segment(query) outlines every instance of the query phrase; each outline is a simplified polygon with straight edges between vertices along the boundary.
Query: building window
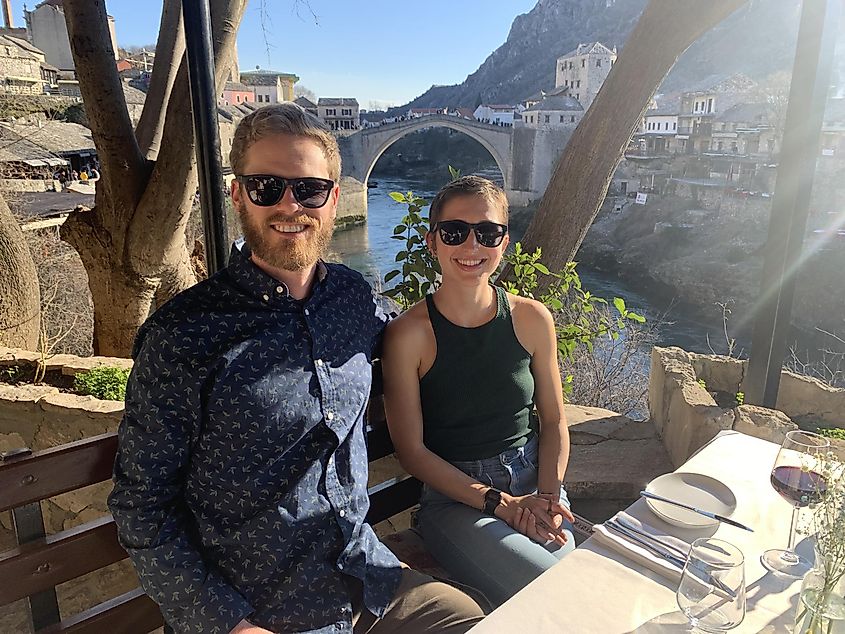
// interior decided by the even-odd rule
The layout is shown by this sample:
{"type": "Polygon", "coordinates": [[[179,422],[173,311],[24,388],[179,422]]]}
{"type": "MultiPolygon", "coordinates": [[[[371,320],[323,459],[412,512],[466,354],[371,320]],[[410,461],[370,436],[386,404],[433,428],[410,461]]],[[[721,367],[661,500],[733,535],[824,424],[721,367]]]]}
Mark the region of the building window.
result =
{"type": "Polygon", "coordinates": [[[581,60],[581,64],[582,68],[585,68],[586,66],[586,59],[582,58],[581,60]]]}
{"type": "Polygon", "coordinates": [[[326,116],[335,116],[336,114],[336,109],[327,109],[326,112],[326,116]]]}
{"type": "Polygon", "coordinates": [[[532,116],[534,115],[530,116],[530,123],[534,123],[534,116],[532,116]]]}
{"type": "Polygon", "coordinates": [[[713,98],[709,98],[708,100],[707,107],[707,112],[709,113],[713,112],[713,98]]]}
{"type": "Polygon", "coordinates": [[[576,121],[576,117],[573,115],[571,115],[570,118],[570,122],[573,123],[576,121]]]}
{"type": "Polygon", "coordinates": [[[564,116],[562,115],[560,115],[560,122],[563,123],[564,121],[564,116]]]}
{"type": "Polygon", "coordinates": [[[602,66],[601,59],[597,59],[596,62],[596,67],[600,67],[602,66]]]}
{"type": "Polygon", "coordinates": [[[575,87],[580,88],[581,84],[581,80],[577,80],[577,86],[575,87]]]}
{"type": "Polygon", "coordinates": [[[352,114],[352,110],[350,109],[342,109],[342,115],[345,116],[351,116],[352,114]]]}
{"type": "Polygon", "coordinates": [[[569,80],[565,80],[565,87],[568,87],[569,85],[569,80]]]}
{"type": "Polygon", "coordinates": [[[241,97],[240,95],[236,95],[236,100],[239,104],[241,101],[241,97]]]}
{"type": "Polygon", "coordinates": [[[550,121],[550,114],[549,116],[548,114],[544,116],[544,119],[545,123],[549,123],[550,121]]]}
{"type": "Polygon", "coordinates": [[[566,69],[566,65],[565,63],[561,65],[560,70],[563,71],[566,69]]]}
{"type": "Polygon", "coordinates": [[[677,128],[677,122],[673,122],[673,130],[676,130],[677,128]]]}
{"type": "Polygon", "coordinates": [[[576,93],[576,100],[580,101],[580,93],[576,93]]]}

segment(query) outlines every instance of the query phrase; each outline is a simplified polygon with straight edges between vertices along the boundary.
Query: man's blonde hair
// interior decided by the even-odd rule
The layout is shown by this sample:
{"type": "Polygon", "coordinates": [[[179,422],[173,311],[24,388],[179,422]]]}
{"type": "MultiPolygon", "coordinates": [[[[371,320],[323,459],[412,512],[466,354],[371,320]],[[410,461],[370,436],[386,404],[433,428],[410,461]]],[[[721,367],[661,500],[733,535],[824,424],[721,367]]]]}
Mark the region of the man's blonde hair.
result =
{"type": "Polygon", "coordinates": [[[501,210],[503,224],[508,224],[508,202],[505,192],[492,181],[478,176],[464,176],[449,183],[440,189],[431,203],[429,217],[430,225],[434,225],[438,221],[444,206],[451,199],[462,196],[480,196],[501,210]]]}
{"type": "Polygon", "coordinates": [[[262,138],[272,135],[279,134],[310,138],[320,146],[328,164],[329,177],[336,182],[340,180],[341,166],[340,151],[335,137],[324,123],[294,103],[286,102],[261,107],[243,118],[238,125],[235,131],[230,152],[230,164],[235,175],[243,175],[246,153],[251,146],[262,138]]]}

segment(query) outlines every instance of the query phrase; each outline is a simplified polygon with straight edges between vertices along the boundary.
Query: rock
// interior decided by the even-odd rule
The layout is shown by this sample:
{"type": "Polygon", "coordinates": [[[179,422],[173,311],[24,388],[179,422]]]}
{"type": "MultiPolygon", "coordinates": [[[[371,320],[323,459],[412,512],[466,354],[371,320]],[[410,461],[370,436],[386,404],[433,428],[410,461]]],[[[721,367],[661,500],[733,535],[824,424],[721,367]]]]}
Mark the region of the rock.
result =
{"type": "Polygon", "coordinates": [[[115,367],[130,370],[133,366],[133,359],[110,357],[97,356],[99,357],[74,357],[65,364],[61,370],[63,375],[74,376],[79,373],[89,371],[94,368],[99,367],[115,367]]]}
{"type": "Polygon", "coordinates": [[[632,500],[638,497],[639,491],[653,478],[673,469],[668,455],[651,422],[636,421],[608,410],[568,404],[565,409],[572,444],[565,483],[570,499],[632,500]]]}
{"type": "Polygon", "coordinates": [[[40,359],[40,355],[36,352],[18,348],[8,348],[0,346],[0,368],[10,367],[22,363],[35,363],[40,359]]]}
{"type": "Polygon", "coordinates": [[[25,385],[15,386],[0,384],[0,434],[18,433],[24,441],[25,446],[35,449],[34,438],[43,421],[43,415],[40,405],[40,401],[47,396],[59,393],[56,387],[25,385]]]}
{"type": "Polygon", "coordinates": [[[782,443],[787,432],[798,429],[797,425],[793,422],[783,412],[753,405],[743,405],[736,408],[736,415],[733,429],[740,432],[778,444],[782,443]]]}

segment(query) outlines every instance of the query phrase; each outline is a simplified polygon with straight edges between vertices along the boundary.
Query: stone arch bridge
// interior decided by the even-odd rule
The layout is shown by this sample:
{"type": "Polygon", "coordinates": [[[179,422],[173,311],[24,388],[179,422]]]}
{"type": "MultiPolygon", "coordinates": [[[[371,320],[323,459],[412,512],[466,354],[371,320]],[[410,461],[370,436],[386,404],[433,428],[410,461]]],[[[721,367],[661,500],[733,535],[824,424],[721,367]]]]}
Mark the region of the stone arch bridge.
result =
{"type": "Polygon", "coordinates": [[[377,126],[338,136],[341,153],[343,178],[338,216],[339,223],[362,220],[366,217],[367,201],[367,181],[378,159],[394,142],[415,131],[432,127],[450,128],[476,140],[489,152],[503,175],[505,192],[511,205],[524,205],[542,195],[549,180],[555,163],[572,133],[574,126],[551,128],[521,126],[505,127],[448,115],[429,115],[421,117],[377,126]]]}

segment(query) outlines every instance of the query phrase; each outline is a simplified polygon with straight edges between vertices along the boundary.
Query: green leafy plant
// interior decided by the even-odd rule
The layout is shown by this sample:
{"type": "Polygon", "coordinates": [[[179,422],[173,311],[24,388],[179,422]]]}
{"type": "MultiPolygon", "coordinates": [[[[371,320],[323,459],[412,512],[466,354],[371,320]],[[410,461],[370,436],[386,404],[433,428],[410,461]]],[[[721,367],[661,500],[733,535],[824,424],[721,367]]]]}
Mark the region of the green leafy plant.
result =
{"type": "Polygon", "coordinates": [[[408,212],[394,229],[392,238],[403,243],[403,247],[396,253],[395,260],[401,266],[397,269],[393,269],[385,275],[384,281],[386,285],[398,277],[400,282],[383,293],[396,301],[404,311],[422,299],[435,288],[440,272],[439,264],[427,247],[425,240],[428,224],[428,217],[423,215],[422,209],[428,205],[427,201],[411,192],[404,193],[392,192],[389,196],[397,202],[408,206],[408,212]]]}
{"type": "Polygon", "coordinates": [[[697,382],[702,388],[706,390],[707,388],[706,382],[702,379],[698,379],[697,382]]]}
{"type": "Polygon", "coordinates": [[[738,391],[735,396],[736,405],[741,407],[744,403],[744,392],[740,391],[738,391]]]}
{"type": "Polygon", "coordinates": [[[841,428],[819,428],[817,431],[820,435],[835,439],[845,440],[845,429],[841,428]]]}
{"type": "Polygon", "coordinates": [[[532,253],[525,252],[520,243],[516,243],[512,252],[505,255],[503,261],[512,266],[514,275],[513,280],[504,281],[503,287],[510,293],[536,299],[545,305],[555,315],[565,310],[565,320],[557,320],[556,328],[558,349],[562,357],[571,358],[578,345],[583,345],[592,353],[594,340],[605,335],[616,341],[629,321],[644,323],[645,317],[627,309],[624,299],[617,297],[611,301],[617,315],[602,315],[597,319],[587,318],[600,305],[608,305],[607,300],[596,296],[584,289],[576,269],[578,263],[570,262],[560,272],[551,272],[541,261],[542,251],[538,248],[532,253]],[[551,277],[543,292],[536,298],[535,294],[540,287],[540,276],[551,277]]]}
{"type": "Polygon", "coordinates": [[[0,374],[1,382],[13,385],[23,381],[25,378],[26,373],[18,364],[1,369],[0,374]]]}
{"type": "Polygon", "coordinates": [[[78,394],[91,395],[102,400],[125,400],[126,385],[130,370],[114,367],[102,366],[77,374],[74,378],[74,389],[78,394]]]}

